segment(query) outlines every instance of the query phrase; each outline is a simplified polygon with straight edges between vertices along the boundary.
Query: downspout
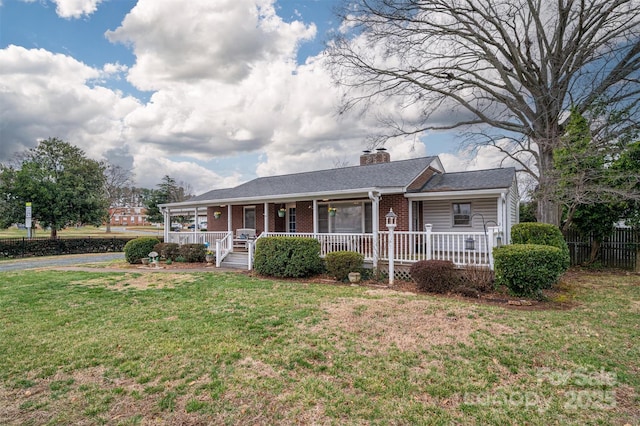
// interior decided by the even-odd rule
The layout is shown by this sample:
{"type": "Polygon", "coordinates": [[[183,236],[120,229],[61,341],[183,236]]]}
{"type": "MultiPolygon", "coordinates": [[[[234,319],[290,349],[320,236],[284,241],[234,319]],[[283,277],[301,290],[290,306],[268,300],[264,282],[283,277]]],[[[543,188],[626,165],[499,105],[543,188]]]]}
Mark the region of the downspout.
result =
{"type": "Polygon", "coordinates": [[[372,202],[372,222],[373,244],[373,268],[376,272],[378,268],[379,248],[379,194],[374,196],[373,191],[368,191],[368,197],[372,202]]]}

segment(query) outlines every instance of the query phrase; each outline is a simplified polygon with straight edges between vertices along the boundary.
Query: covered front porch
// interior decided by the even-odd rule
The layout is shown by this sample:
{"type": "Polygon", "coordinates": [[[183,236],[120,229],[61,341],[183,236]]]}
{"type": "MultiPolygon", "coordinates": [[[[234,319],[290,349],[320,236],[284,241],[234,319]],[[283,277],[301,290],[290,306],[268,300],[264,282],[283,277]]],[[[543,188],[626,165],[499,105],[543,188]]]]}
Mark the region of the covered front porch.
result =
{"type": "Polygon", "coordinates": [[[377,235],[372,233],[309,233],[263,232],[254,239],[247,239],[241,248],[234,244],[234,232],[169,232],[165,241],[182,244],[191,243],[205,244],[216,252],[216,266],[222,266],[224,259],[231,253],[237,252],[246,253],[246,269],[252,270],[254,247],[258,239],[271,236],[291,236],[317,239],[320,243],[320,253],[322,258],[331,252],[348,250],[357,252],[363,255],[366,263],[376,269],[384,269],[391,260],[397,265],[409,265],[421,260],[449,260],[460,267],[474,265],[493,269],[492,248],[502,243],[502,233],[495,227],[489,227],[486,232],[432,232],[432,225],[426,225],[424,231],[393,231],[393,243],[390,245],[391,231],[380,231],[377,235]]]}

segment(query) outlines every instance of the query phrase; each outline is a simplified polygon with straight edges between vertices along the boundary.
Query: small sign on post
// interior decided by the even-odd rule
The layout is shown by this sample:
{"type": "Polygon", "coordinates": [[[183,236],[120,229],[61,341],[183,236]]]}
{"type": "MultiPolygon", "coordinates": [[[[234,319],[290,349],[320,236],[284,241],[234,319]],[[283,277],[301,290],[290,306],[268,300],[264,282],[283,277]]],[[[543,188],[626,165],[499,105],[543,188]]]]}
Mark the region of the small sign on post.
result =
{"type": "Polygon", "coordinates": [[[32,203],[27,201],[26,205],[25,218],[25,226],[27,230],[27,237],[30,238],[32,237],[32,230],[31,232],[32,224],[32,203]]]}

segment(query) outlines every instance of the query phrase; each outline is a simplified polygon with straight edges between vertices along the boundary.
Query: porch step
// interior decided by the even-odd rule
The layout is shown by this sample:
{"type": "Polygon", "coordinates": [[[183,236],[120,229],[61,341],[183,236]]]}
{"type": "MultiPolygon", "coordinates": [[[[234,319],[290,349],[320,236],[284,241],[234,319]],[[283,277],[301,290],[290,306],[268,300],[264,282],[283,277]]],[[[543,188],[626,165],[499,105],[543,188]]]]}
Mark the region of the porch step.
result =
{"type": "Polygon", "coordinates": [[[225,268],[242,269],[246,270],[248,267],[248,252],[232,252],[227,255],[223,260],[221,264],[221,267],[225,268]]]}

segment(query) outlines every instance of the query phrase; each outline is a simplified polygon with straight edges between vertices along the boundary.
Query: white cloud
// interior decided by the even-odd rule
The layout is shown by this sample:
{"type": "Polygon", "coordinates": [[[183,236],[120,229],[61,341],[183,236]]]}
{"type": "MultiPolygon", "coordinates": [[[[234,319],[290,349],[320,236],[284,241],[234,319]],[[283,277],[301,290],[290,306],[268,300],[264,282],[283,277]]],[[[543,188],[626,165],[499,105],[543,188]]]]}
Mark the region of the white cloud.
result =
{"type": "Polygon", "coordinates": [[[128,79],[141,90],[155,90],[173,87],[176,82],[218,81],[225,83],[236,83],[247,77],[253,70],[267,62],[285,61],[294,58],[297,43],[313,38],[316,32],[314,24],[307,26],[300,22],[285,23],[276,15],[272,0],[192,0],[186,8],[184,2],[172,0],[140,0],[126,17],[121,26],[114,31],[109,31],[105,34],[110,41],[131,44],[137,59],[128,79]]]}
{"type": "Polygon", "coordinates": [[[3,122],[11,125],[4,125],[2,135],[3,142],[0,148],[0,158],[6,158],[25,147],[34,147],[38,140],[50,137],[60,137],[78,146],[94,158],[99,158],[107,151],[122,145],[122,118],[139,106],[135,98],[125,97],[107,88],[86,83],[100,77],[100,71],[85,65],[66,55],[52,53],[42,49],[27,49],[12,45],[0,51],[0,62],[4,64],[0,69],[0,100],[3,122]]]}
{"type": "Polygon", "coordinates": [[[239,175],[235,174],[228,176],[222,176],[192,161],[177,161],[167,157],[163,151],[146,145],[138,145],[132,152],[134,161],[132,166],[136,172],[136,181],[140,186],[148,188],[156,188],[164,175],[168,175],[172,177],[177,181],[186,183],[191,186],[194,192],[198,194],[211,190],[211,189],[232,187],[241,183],[239,175]]]}
{"type": "Polygon", "coordinates": [[[52,0],[57,4],[56,11],[59,17],[68,18],[79,18],[85,15],[90,15],[96,11],[98,6],[103,0],[52,0]]]}
{"type": "Polygon", "coordinates": [[[109,76],[126,72],[128,70],[128,66],[120,64],[121,63],[117,62],[115,63],[108,63],[104,64],[102,70],[105,76],[109,76]]]}
{"type": "MultiPolygon", "coordinates": [[[[338,162],[356,165],[361,151],[367,147],[367,138],[380,124],[373,115],[336,114],[341,92],[332,82],[322,53],[300,65],[295,60],[299,44],[315,36],[316,26],[297,21],[285,22],[275,14],[274,0],[226,0],[185,2],[176,0],[140,0],[116,30],[106,33],[110,40],[131,44],[137,61],[131,68],[116,62],[93,68],[69,56],[44,50],[10,46],[0,51],[0,109],[4,124],[0,149],[0,161],[23,149],[35,146],[39,138],[58,137],[78,146],[94,159],[106,158],[133,170],[137,185],[153,188],[167,175],[190,184],[196,193],[235,185],[253,177],[333,167],[338,162]],[[146,104],[106,87],[106,82],[123,76],[141,90],[154,90],[146,104]],[[229,175],[202,166],[215,159],[224,164],[223,170],[240,170],[229,175]],[[260,158],[257,164],[230,165],[238,158],[256,157],[260,158]]],[[[427,155],[423,144],[410,138],[399,138],[386,144],[393,161],[427,155]]],[[[402,113],[411,120],[420,112],[392,102],[378,106],[381,115],[402,113]]]]}

